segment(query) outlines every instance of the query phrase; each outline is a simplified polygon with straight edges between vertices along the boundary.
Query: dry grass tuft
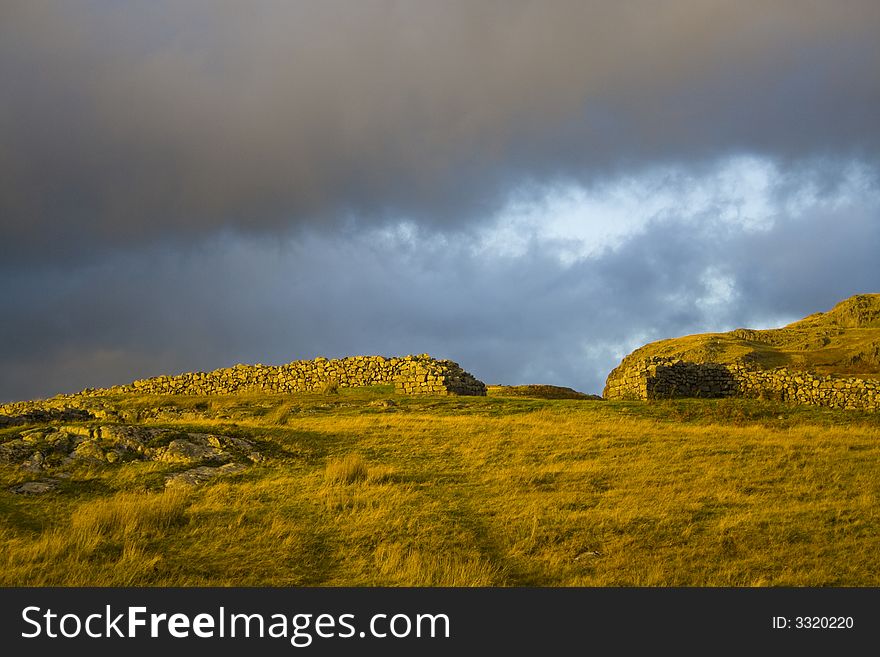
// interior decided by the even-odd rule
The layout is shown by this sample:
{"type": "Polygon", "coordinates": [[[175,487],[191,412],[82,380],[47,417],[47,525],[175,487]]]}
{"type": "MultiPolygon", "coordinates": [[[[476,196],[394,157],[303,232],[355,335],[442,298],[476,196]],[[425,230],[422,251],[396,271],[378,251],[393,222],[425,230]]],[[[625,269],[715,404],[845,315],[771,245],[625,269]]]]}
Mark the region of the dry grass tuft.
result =
{"type": "Polygon", "coordinates": [[[374,553],[376,568],[384,582],[402,583],[407,586],[466,587],[478,587],[498,585],[503,582],[503,576],[498,568],[479,555],[439,554],[402,546],[401,545],[378,545],[374,553]]]}
{"type": "Polygon", "coordinates": [[[72,514],[70,520],[71,533],[85,536],[143,536],[163,533],[185,520],[186,496],[184,492],[178,489],[170,489],[163,493],[120,493],[110,498],[94,500],[79,507],[72,514]]]}
{"type": "Polygon", "coordinates": [[[369,476],[369,472],[366,464],[362,457],[358,454],[349,454],[342,458],[331,460],[327,465],[325,472],[325,478],[328,483],[333,484],[351,484],[367,480],[369,476]]]}

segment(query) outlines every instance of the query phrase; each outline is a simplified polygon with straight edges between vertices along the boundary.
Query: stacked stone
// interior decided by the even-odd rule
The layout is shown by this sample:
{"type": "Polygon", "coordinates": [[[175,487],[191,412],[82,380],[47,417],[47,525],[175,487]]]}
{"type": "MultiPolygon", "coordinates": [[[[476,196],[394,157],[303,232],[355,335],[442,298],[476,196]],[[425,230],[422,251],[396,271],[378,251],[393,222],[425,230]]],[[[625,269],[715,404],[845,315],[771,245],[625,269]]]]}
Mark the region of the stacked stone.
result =
{"type": "Polygon", "coordinates": [[[398,377],[395,381],[395,391],[400,394],[425,395],[464,395],[479,396],[486,395],[486,387],[484,383],[478,380],[460,367],[457,363],[447,360],[431,360],[429,361],[411,361],[404,364],[398,377]]]}
{"type": "Polygon", "coordinates": [[[764,370],[737,364],[697,363],[654,357],[630,363],[623,363],[609,375],[603,395],[608,399],[631,399],[644,400],[677,397],[726,397],[735,396],[775,400],[847,409],[880,410],[880,380],[830,375],[823,376],[780,368],[764,370]]]}
{"type": "Polygon", "coordinates": [[[743,396],[776,399],[783,401],[847,409],[880,410],[880,381],[876,380],[828,375],[822,376],[800,371],[793,371],[782,368],[775,368],[771,370],[757,370],[740,366],[730,366],[731,372],[739,381],[743,396]]]}
{"type": "Polygon", "coordinates": [[[664,398],[683,397],[714,398],[736,395],[739,388],[728,370],[724,365],[711,363],[701,364],[677,360],[651,362],[647,367],[646,382],[647,398],[664,398]]]}
{"type": "MultiPolygon", "coordinates": [[[[398,392],[410,394],[463,395],[486,395],[486,386],[452,361],[435,359],[426,354],[402,357],[358,356],[335,359],[318,358],[314,360],[295,361],[281,366],[249,365],[238,365],[209,372],[186,373],[175,376],[163,376],[135,381],[131,384],[101,389],[88,389],[75,395],[62,395],[55,401],[117,394],[166,395],[215,395],[254,391],[277,393],[289,393],[319,391],[331,381],[342,387],[356,387],[385,384],[394,384],[398,392]]],[[[25,407],[16,406],[15,410],[25,412],[25,407]]]]}
{"type": "Polygon", "coordinates": [[[643,361],[629,362],[625,361],[608,375],[603,393],[603,397],[607,399],[634,400],[641,400],[648,399],[648,369],[651,364],[651,360],[647,359],[643,361]]]}

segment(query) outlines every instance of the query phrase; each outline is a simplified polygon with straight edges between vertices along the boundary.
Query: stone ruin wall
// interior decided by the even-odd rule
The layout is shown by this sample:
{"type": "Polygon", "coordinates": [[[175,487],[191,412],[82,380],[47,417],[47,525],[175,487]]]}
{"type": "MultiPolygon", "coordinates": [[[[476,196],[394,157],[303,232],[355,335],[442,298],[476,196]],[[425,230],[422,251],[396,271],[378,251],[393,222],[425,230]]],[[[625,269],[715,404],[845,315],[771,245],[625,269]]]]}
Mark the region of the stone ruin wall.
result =
{"type": "Polygon", "coordinates": [[[743,397],[775,400],[846,409],[880,410],[880,381],[876,380],[830,375],[824,376],[782,368],[758,369],[736,364],[697,363],[655,357],[631,363],[623,363],[609,374],[603,396],[608,399],[625,399],[644,400],[680,397],[743,397]]]}
{"type": "MultiPolygon", "coordinates": [[[[186,373],[174,376],[162,376],[135,381],[130,384],[100,389],[87,389],[74,395],[60,395],[59,398],[94,397],[119,394],[169,395],[215,395],[254,391],[274,393],[288,393],[320,391],[330,382],[336,382],[341,387],[355,387],[386,384],[394,384],[396,393],[415,395],[486,395],[486,386],[453,361],[436,359],[424,355],[403,357],[359,356],[328,360],[324,358],[296,361],[281,366],[242,365],[206,372],[186,373]]],[[[30,402],[18,402],[0,406],[0,413],[23,410],[30,402]]]]}

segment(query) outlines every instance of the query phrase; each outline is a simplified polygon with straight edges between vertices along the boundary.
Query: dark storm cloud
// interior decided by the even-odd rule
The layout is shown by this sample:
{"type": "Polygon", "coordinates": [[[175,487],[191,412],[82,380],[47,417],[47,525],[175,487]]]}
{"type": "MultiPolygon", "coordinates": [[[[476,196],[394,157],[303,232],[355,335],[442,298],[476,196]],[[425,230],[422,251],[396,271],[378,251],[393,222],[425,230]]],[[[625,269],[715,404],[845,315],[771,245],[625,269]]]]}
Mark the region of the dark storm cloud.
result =
{"type": "Polygon", "coordinates": [[[511,384],[546,382],[600,393],[606,374],[626,352],[647,341],[702,331],[728,330],[738,326],[767,327],[827,309],[850,294],[878,290],[876,255],[880,248],[880,205],[875,194],[870,202],[817,203],[795,217],[781,215],[767,230],[725,228],[709,216],[696,221],[670,217],[655,220],[616,248],[572,264],[561,263],[555,243],[534,240],[517,256],[487,257],[465,233],[443,239],[418,230],[412,237],[374,232],[333,239],[319,236],[281,243],[268,239],[220,239],[199,247],[173,251],[153,249],[71,271],[56,268],[15,286],[7,303],[18,310],[0,325],[0,359],[4,364],[0,399],[23,398],[126,382],[136,377],[232,365],[237,362],[279,363],[322,355],[429,353],[456,360],[485,381],[511,384]],[[714,298],[712,275],[733,282],[731,298],[714,298]]]}
{"type": "Polygon", "coordinates": [[[446,231],[488,217],[518,185],[571,179],[588,185],[599,177],[661,162],[709,163],[732,153],[751,152],[789,161],[817,157],[877,159],[880,102],[880,4],[873,2],[456,2],[26,2],[4,2],[0,14],[0,213],[3,266],[92,256],[104,247],[134,248],[145,241],[202,238],[222,228],[263,232],[306,225],[342,228],[403,218],[446,231]]]}
{"type": "Polygon", "coordinates": [[[625,352],[647,341],[687,333],[771,324],[821,310],[856,292],[878,291],[880,108],[880,3],[866,2],[378,2],[45,2],[0,2],[0,279],[5,311],[0,327],[0,399],[18,399],[129,381],[137,377],[250,362],[282,362],[321,355],[429,353],[455,359],[488,383],[558,383],[597,393],[608,370],[625,352]],[[517,204],[552,211],[554,194],[573,189],[595,199],[617,184],[638,217],[607,244],[583,249],[587,229],[549,221],[539,212],[504,233],[504,214],[517,204]],[[771,213],[737,221],[734,205],[755,193],[768,195],[771,213]],[[754,193],[748,176],[719,177],[727,161],[737,170],[772,171],[772,190],[754,193]],[[638,207],[656,197],[691,199],[706,194],[702,210],[666,204],[656,216],[638,207]],[[496,231],[495,247],[480,248],[485,231],[496,231]],[[865,178],[853,188],[852,166],[865,178]]]}

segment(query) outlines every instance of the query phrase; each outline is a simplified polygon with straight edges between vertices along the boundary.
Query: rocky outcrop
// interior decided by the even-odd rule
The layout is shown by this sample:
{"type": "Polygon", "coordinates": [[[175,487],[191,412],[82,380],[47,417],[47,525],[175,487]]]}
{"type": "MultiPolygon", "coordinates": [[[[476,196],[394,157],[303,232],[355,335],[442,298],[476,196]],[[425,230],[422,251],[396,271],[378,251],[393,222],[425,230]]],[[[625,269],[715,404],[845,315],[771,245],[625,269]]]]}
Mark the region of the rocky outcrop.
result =
{"type": "MultiPolygon", "coordinates": [[[[263,462],[264,456],[251,441],[233,436],[184,432],[174,430],[126,425],[61,425],[40,427],[24,431],[0,444],[0,463],[8,463],[34,474],[63,473],[80,463],[94,466],[135,461],[155,461],[178,467],[192,466],[188,469],[169,474],[168,482],[196,484],[214,476],[240,471],[248,463],[263,462]]],[[[49,479],[41,482],[15,487],[12,492],[23,494],[39,494],[53,489],[58,481],[49,479]]]]}
{"type": "Polygon", "coordinates": [[[78,421],[87,420],[92,417],[89,412],[82,409],[60,408],[42,408],[27,406],[28,402],[0,406],[4,410],[11,415],[0,414],[0,428],[20,425],[59,421],[78,421]]]}
{"type": "Polygon", "coordinates": [[[238,463],[228,463],[221,466],[201,466],[168,475],[165,479],[165,488],[185,486],[198,486],[210,480],[223,475],[234,474],[240,472],[245,469],[245,465],[238,463]]]}

